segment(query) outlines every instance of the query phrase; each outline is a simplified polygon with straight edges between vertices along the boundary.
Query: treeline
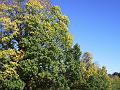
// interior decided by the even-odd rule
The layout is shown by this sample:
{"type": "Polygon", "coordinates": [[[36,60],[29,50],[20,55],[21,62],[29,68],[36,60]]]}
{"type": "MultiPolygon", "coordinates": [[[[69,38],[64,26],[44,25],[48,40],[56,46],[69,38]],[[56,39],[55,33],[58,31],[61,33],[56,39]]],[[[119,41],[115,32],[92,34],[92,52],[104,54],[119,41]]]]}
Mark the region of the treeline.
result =
{"type": "Polygon", "coordinates": [[[114,74],[108,74],[111,79],[112,89],[113,90],[120,90],[120,73],[116,72],[112,73],[114,74]]]}
{"type": "Polygon", "coordinates": [[[68,29],[69,21],[67,17],[63,15],[59,7],[57,6],[53,6],[50,1],[46,0],[18,0],[20,1],[14,0],[15,1],[9,0],[4,0],[0,2],[0,90],[119,90],[120,83],[117,83],[116,80],[120,82],[119,78],[115,75],[108,75],[105,66],[101,68],[96,65],[96,64],[92,62],[93,56],[88,52],[82,53],[78,44],[73,45],[72,35],[69,33],[68,29]]]}
{"type": "Polygon", "coordinates": [[[112,77],[116,76],[120,78],[120,73],[118,72],[114,72],[113,74],[109,74],[110,77],[112,77]]]}

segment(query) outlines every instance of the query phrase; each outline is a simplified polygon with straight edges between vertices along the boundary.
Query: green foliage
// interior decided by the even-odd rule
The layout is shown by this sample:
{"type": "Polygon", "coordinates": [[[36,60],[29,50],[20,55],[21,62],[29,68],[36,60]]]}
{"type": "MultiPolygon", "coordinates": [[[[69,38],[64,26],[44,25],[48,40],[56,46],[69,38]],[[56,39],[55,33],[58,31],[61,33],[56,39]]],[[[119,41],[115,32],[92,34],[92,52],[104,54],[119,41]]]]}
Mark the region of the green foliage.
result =
{"type": "MultiPolygon", "coordinates": [[[[1,49],[3,49],[2,54],[6,48],[6,51],[9,51],[9,48],[15,52],[21,52],[18,56],[15,53],[14,60],[17,62],[14,62],[18,65],[13,69],[18,76],[18,78],[25,83],[25,85],[24,89],[30,90],[33,89],[48,89],[52,88],[57,89],[63,89],[68,88],[65,78],[64,74],[66,71],[64,61],[65,63],[65,52],[71,48],[72,44],[72,37],[70,33],[68,31],[68,25],[69,21],[67,17],[63,15],[62,14],[59,7],[55,6],[47,7],[49,3],[43,5],[41,0],[29,0],[26,4],[26,6],[23,10],[18,3],[13,5],[14,6],[8,5],[7,7],[6,3],[1,4],[2,9],[1,13],[3,17],[1,18],[1,22],[3,22],[3,27],[2,40],[1,44],[3,48],[1,49]],[[23,54],[22,58],[18,57],[21,56],[20,54],[23,54]],[[15,43],[11,43],[14,39],[15,43]],[[8,11],[9,12],[4,12],[4,10],[8,11]],[[10,13],[14,15],[12,15],[8,14],[10,13]],[[17,48],[15,47],[17,44],[17,48]],[[5,34],[8,33],[8,35],[5,34]]],[[[11,52],[6,52],[4,52],[5,56],[11,52]]],[[[9,62],[6,62],[5,65],[9,65],[9,62]]],[[[10,54],[10,57],[14,55],[10,54]]],[[[48,1],[43,1],[44,3],[48,1]]],[[[10,63],[12,60],[10,59],[10,63]]],[[[7,60],[8,58],[4,59],[7,60]]],[[[14,86],[13,88],[10,89],[14,89],[14,86]]]]}
{"type": "Polygon", "coordinates": [[[18,75],[16,70],[18,66],[17,62],[19,62],[17,60],[19,56],[18,54],[20,54],[20,52],[18,53],[15,52],[15,50],[9,49],[8,50],[4,50],[0,52],[0,89],[3,90],[23,90],[23,89],[25,85],[25,83],[20,79],[19,75],[18,75]]]}
{"type": "Polygon", "coordinates": [[[74,48],[72,48],[64,54],[66,54],[66,57],[65,64],[66,68],[65,77],[67,82],[70,89],[71,90],[76,89],[80,89],[80,71],[79,73],[80,67],[79,68],[80,59],[79,61],[81,53],[80,50],[80,48],[77,44],[72,47],[74,48]]]}
{"type": "Polygon", "coordinates": [[[81,53],[80,48],[78,44],[73,45],[72,37],[69,31],[68,30],[69,21],[67,17],[63,15],[59,7],[57,6],[52,6],[50,2],[51,1],[43,0],[30,0],[25,4],[24,8],[20,5],[22,1],[18,2],[15,0],[14,1],[13,5],[8,4],[4,1],[0,6],[0,25],[1,23],[0,32],[0,85],[0,89],[3,90],[110,90],[111,86],[110,80],[104,67],[102,69],[93,63],[92,62],[92,57],[90,53],[86,52],[83,56],[81,62],[80,59],[81,53]]]}
{"type": "Polygon", "coordinates": [[[115,75],[116,76],[112,76],[111,78],[112,86],[112,90],[119,90],[120,88],[120,78],[119,77],[115,75]]]}
{"type": "Polygon", "coordinates": [[[82,80],[81,86],[82,90],[111,90],[111,83],[110,79],[107,74],[106,68],[104,66],[102,69],[98,67],[98,66],[93,63],[92,63],[91,59],[92,61],[92,55],[88,52],[87,52],[83,54],[83,57],[81,62],[80,65],[81,69],[80,67],[81,72],[80,70],[81,74],[82,80]]]}

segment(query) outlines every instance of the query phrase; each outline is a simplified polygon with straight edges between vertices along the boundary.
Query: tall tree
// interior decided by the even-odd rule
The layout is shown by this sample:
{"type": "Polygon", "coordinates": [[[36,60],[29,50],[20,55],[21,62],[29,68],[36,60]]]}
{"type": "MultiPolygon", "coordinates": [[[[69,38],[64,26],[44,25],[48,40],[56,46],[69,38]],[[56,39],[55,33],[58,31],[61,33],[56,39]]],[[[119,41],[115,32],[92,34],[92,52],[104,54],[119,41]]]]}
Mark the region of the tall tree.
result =
{"type": "Polygon", "coordinates": [[[81,76],[80,72],[80,68],[79,63],[80,65],[80,59],[81,53],[80,48],[78,44],[76,44],[72,47],[74,48],[69,49],[65,54],[66,54],[66,58],[65,63],[66,68],[65,77],[68,84],[70,90],[79,89],[80,89],[80,80],[81,80],[80,76],[81,76]]]}
{"type": "MultiPolygon", "coordinates": [[[[68,25],[69,21],[67,17],[63,15],[62,14],[60,8],[56,6],[49,6],[49,9],[48,7],[49,3],[44,3],[48,1],[44,0],[28,0],[27,4],[26,2],[24,8],[20,5],[15,3],[11,5],[12,4],[7,4],[3,2],[4,3],[0,4],[1,10],[1,18],[0,20],[3,28],[1,45],[2,43],[2,49],[1,53],[2,57],[1,59],[3,60],[3,52],[5,52],[4,55],[5,57],[7,54],[7,58],[5,58],[8,62],[5,63],[2,67],[2,69],[4,65],[9,65],[9,62],[13,61],[14,63],[14,59],[11,59],[13,56],[19,60],[15,59],[16,67],[11,67],[15,69],[15,75],[16,73],[23,84],[20,84],[22,89],[24,87],[25,90],[42,89],[40,90],[47,89],[63,89],[67,88],[67,87],[64,75],[65,71],[65,66],[64,61],[65,63],[65,57],[64,53],[71,48],[72,44],[72,39],[71,35],[68,31],[68,25]],[[17,53],[14,55],[8,54],[14,51],[15,52],[17,53]],[[22,58],[19,58],[20,54],[24,54],[22,58]],[[10,59],[8,60],[8,56],[10,59]],[[19,54],[19,56],[16,55],[19,54]]],[[[12,89],[16,89],[17,87],[13,84],[14,88],[10,87],[12,89]]],[[[11,75],[11,77],[7,79],[10,81],[13,77],[11,75]]],[[[3,72],[2,70],[1,74],[1,78],[2,78],[3,72]]],[[[2,82],[2,84],[3,84],[7,82],[2,82]]],[[[10,89],[8,88],[6,87],[6,89],[10,89]]]]}

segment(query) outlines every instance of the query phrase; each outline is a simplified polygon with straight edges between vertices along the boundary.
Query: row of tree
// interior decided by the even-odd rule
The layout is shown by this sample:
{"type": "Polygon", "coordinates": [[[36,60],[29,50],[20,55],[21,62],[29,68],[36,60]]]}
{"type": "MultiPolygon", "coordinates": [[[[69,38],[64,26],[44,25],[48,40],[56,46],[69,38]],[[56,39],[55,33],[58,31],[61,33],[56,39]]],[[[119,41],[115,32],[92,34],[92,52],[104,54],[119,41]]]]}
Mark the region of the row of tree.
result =
{"type": "MultiPolygon", "coordinates": [[[[118,90],[115,85],[116,79],[117,79],[119,83],[118,77],[108,77],[107,71],[105,67],[99,68],[96,64],[92,62],[92,57],[91,53],[87,52],[82,55],[80,48],[78,44],[73,45],[72,37],[68,30],[69,21],[67,17],[63,15],[59,7],[51,5],[50,1],[46,0],[19,0],[21,1],[13,0],[4,0],[0,2],[0,90],[110,90],[114,87],[118,90]]],[[[120,84],[116,84],[119,86],[120,84]]]]}
{"type": "Polygon", "coordinates": [[[120,73],[116,72],[112,73],[114,74],[109,74],[110,79],[111,77],[112,90],[120,90],[120,73]]]}

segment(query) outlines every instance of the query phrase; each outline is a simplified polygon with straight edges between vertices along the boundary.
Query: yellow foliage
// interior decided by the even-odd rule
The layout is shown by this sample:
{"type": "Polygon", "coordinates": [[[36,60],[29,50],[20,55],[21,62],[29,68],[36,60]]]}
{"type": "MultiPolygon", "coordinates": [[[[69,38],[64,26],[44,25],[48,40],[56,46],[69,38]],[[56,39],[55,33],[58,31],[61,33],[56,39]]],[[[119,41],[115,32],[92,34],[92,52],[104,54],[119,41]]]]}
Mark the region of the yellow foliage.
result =
{"type": "Polygon", "coordinates": [[[82,75],[85,75],[83,76],[86,80],[90,78],[89,77],[97,74],[98,72],[98,68],[95,64],[91,64],[88,69],[86,66],[86,63],[85,62],[81,62],[80,64],[81,72],[82,70],[82,75]]]}
{"type": "Polygon", "coordinates": [[[0,59],[5,58],[11,57],[9,58],[13,59],[10,61],[17,62],[23,58],[24,57],[24,53],[21,49],[17,54],[16,51],[13,49],[10,49],[2,51],[0,53],[0,59]]]}
{"type": "Polygon", "coordinates": [[[8,9],[8,6],[7,5],[3,3],[4,4],[0,4],[0,10],[4,10],[8,9]]]}
{"type": "Polygon", "coordinates": [[[12,76],[17,75],[17,73],[13,68],[10,68],[6,69],[3,73],[2,71],[3,78],[7,79],[6,78],[14,77],[12,76]]]}
{"type": "Polygon", "coordinates": [[[16,53],[14,49],[10,49],[2,51],[0,53],[0,58],[4,58],[8,56],[12,56],[17,54],[16,53]]]}
{"type": "Polygon", "coordinates": [[[9,32],[10,31],[14,31],[11,35],[5,36],[3,34],[2,41],[3,42],[9,42],[9,40],[13,38],[13,37],[18,35],[18,32],[19,30],[17,26],[16,21],[11,21],[11,19],[7,17],[2,17],[0,21],[3,22],[4,29],[7,33],[7,30],[9,32]]]}
{"type": "Polygon", "coordinates": [[[13,56],[13,61],[17,62],[22,59],[23,59],[24,55],[24,51],[22,50],[20,50],[18,54],[14,57],[13,56]]]}
{"type": "Polygon", "coordinates": [[[4,30],[8,30],[15,29],[13,30],[18,31],[19,30],[15,21],[11,21],[11,19],[6,17],[3,17],[2,19],[4,27],[5,27],[4,30]]]}
{"type": "Polygon", "coordinates": [[[33,8],[40,9],[44,8],[43,7],[40,2],[39,0],[29,0],[27,4],[29,6],[33,8]]]}

